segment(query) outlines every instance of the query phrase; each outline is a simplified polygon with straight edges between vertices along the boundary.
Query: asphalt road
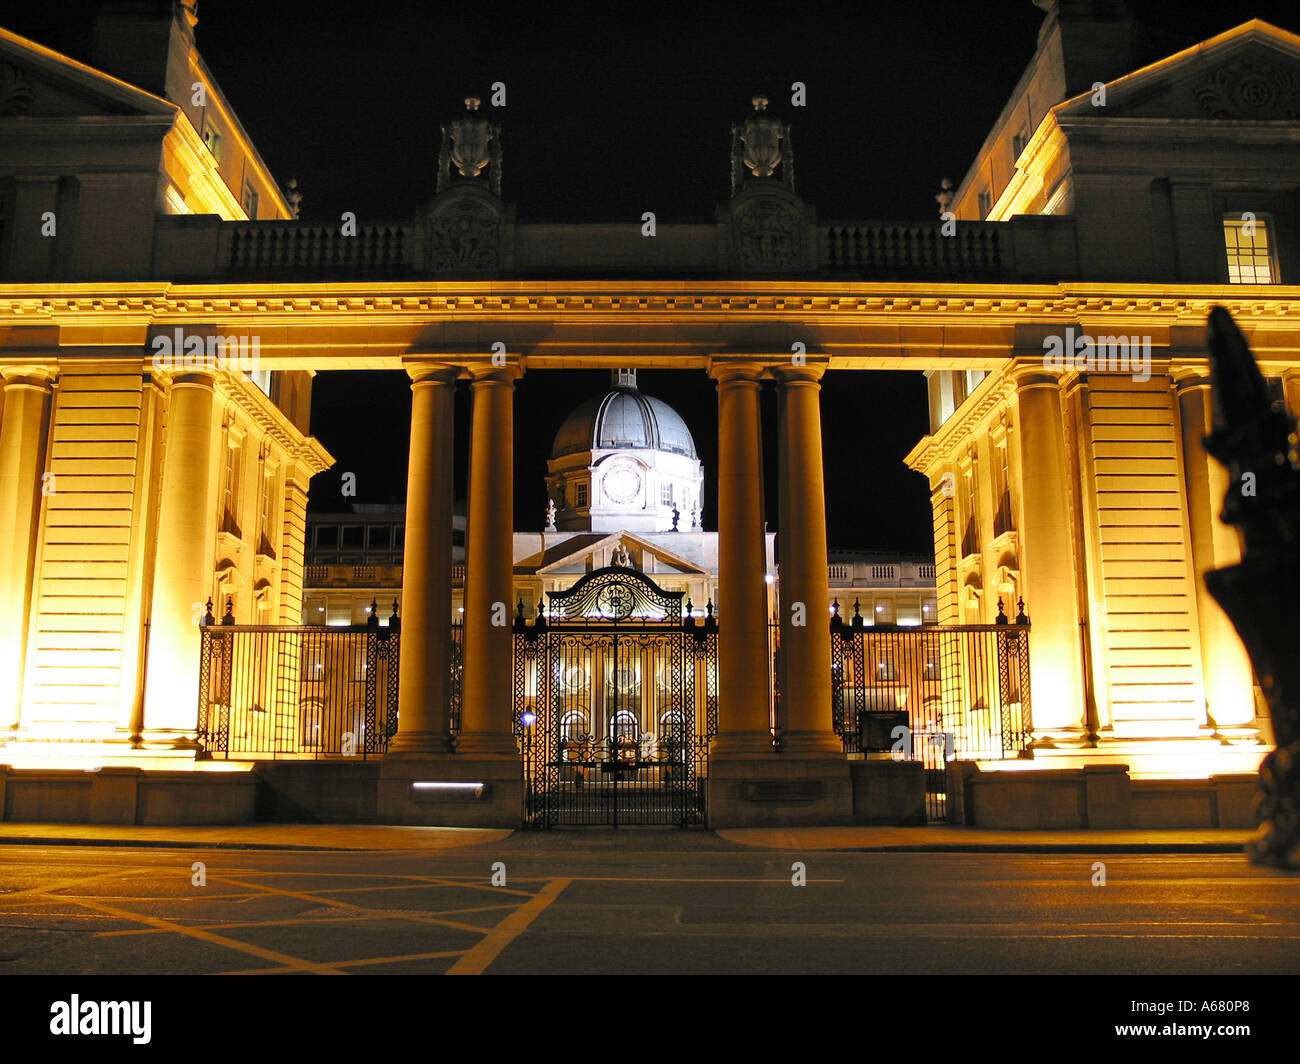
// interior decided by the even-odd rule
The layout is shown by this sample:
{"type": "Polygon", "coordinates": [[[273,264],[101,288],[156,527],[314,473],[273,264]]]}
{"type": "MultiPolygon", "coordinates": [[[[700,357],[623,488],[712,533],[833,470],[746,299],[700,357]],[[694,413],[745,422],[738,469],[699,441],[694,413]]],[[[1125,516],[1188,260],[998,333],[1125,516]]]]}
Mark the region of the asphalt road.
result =
{"type": "Polygon", "coordinates": [[[501,842],[434,853],[350,853],[0,845],[0,974],[381,973],[848,973],[1185,974],[1300,973],[1300,878],[1250,866],[1242,857],[1213,855],[957,854],[763,851],[731,844],[708,833],[627,831],[517,834],[501,842]],[[806,886],[793,885],[795,861],[804,863],[806,886]],[[1098,860],[1105,863],[1105,885],[1094,885],[1098,860]]]}

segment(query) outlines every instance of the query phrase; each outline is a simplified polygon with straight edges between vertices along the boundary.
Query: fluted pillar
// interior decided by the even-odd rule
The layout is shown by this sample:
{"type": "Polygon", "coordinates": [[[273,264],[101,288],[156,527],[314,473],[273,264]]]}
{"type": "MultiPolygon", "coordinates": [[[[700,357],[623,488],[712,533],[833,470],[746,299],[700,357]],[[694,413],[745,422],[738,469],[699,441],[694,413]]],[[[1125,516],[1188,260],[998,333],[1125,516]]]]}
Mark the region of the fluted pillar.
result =
{"type": "Polygon", "coordinates": [[[1228,471],[1205,451],[1202,440],[1213,428],[1209,377],[1191,373],[1178,381],[1178,391],[1188,523],[1196,582],[1197,613],[1208,717],[1218,736],[1224,740],[1250,743],[1259,741],[1254,722],[1253,674],[1247,653],[1231,621],[1206,588],[1205,572],[1238,564],[1242,555],[1237,532],[1219,519],[1228,489],[1241,490],[1241,485],[1230,485],[1228,471]]]}
{"type": "Polygon", "coordinates": [[[780,563],[780,622],[785,720],[781,741],[782,753],[842,753],[842,746],[832,728],[827,548],[822,437],[820,418],[820,379],[826,368],[820,364],[778,367],[778,433],[780,496],[778,547],[780,563]]]}
{"type": "Polygon", "coordinates": [[[1023,523],[1020,530],[1024,596],[1032,624],[1030,639],[1032,714],[1035,737],[1047,745],[1082,745],[1087,742],[1080,642],[1078,590],[1069,500],[1072,488],[1066,458],[1064,428],[1057,376],[1032,366],[1021,373],[1016,382],[1020,424],[1023,523]]]}
{"type": "Polygon", "coordinates": [[[389,748],[389,755],[449,753],[451,640],[454,405],[459,368],[426,363],[407,365],[413,384],[403,566],[398,732],[389,748]]]}
{"type": "Polygon", "coordinates": [[[21,722],[21,703],[29,613],[33,591],[33,567],[40,510],[41,488],[53,373],[49,370],[30,367],[14,367],[3,370],[3,419],[0,423],[0,685],[0,727],[13,728],[21,722]]]}
{"type": "Polygon", "coordinates": [[[210,493],[211,473],[216,461],[213,452],[214,379],[210,374],[186,372],[173,377],[169,391],[165,435],[165,451],[152,588],[148,656],[145,676],[145,731],[193,731],[197,725],[200,633],[196,620],[211,592],[214,512],[210,493]]]}
{"type": "Polygon", "coordinates": [[[760,407],[760,376],[764,367],[756,363],[720,361],[712,363],[709,374],[717,381],[719,403],[718,538],[718,666],[719,674],[718,735],[713,744],[713,755],[749,757],[772,751],[769,721],[770,671],[767,652],[766,559],[764,536],[760,407]]]}
{"type": "Polygon", "coordinates": [[[488,366],[472,368],[473,388],[463,644],[462,728],[456,752],[461,755],[517,757],[517,748],[511,734],[512,681],[513,555],[513,411],[514,383],[522,371],[516,366],[488,366]]]}

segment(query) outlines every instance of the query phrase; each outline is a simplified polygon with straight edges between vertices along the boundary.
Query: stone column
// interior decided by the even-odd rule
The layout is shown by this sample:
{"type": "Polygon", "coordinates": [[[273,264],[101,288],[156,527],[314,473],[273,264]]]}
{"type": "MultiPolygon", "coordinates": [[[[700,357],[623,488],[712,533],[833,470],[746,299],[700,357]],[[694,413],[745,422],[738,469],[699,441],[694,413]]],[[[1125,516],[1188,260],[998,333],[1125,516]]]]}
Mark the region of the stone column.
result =
{"type": "Polygon", "coordinates": [[[1190,372],[1177,381],[1187,510],[1196,583],[1197,612],[1208,717],[1219,737],[1230,741],[1252,743],[1260,741],[1254,723],[1253,675],[1247,653],[1231,621],[1206,588],[1204,572],[1240,563],[1241,555],[1238,533],[1219,519],[1228,489],[1242,490],[1240,485],[1231,486],[1226,468],[1208,456],[1201,441],[1213,428],[1209,377],[1190,372]]]}
{"type": "Polygon", "coordinates": [[[1031,365],[1017,376],[1023,522],[1020,531],[1024,596],[1032,624],[1030,636],[1032,714],[1035,736],[1043,745],[1072,746],[1086,743],[1079,619],[1079,599],[1069,504],[1071,485],[1067,464],[1058,377],[1031,365]]]}
{"type": "Polygon", "coordinates": [[[448,753],[449,728],[454,423],[454,400],[459,368],[427,363],[408,365],[413,394],[405,520],[405,542],[403,562],[398,731],[389,747],[389,755],[448,753]]]}
{"type": "MultiPolygon", "coordinates": [[[[710,375],[716,380],[719,399],[718,550],[718,607],[719,733],[713,744],[714,756],[751,757],[772,752],[769,718],[770,671],[767,652],[767,627],[760,412],[761,365],[753,362],[718,362],[711,364],[710,375]]],[[[826,620],[811,617],[812,624],[826,620]]]]}
{"type": "Polygon", "coordinates": [[[30,367],[12,367],[3,369],[3,419],[0,423],[0,685],[0,728],[14,728],[20,724],[27,636],[34,581],[34,562],[39,522],[42,478],[54,370],[30,367]]]}
{"type": "Polygon", "coordinates": [[[824,471],[819,396],[824,366],[808,364],[801,367],[785,366],[774,371],[779,384],[780,519],[778,536],[781,580],[780,631],[785,683],[782,689],[786,721],[781,740],[782,753],[842,753],[842,745],[832,729],[828,579],[824,471]]]}
{"type": "Polygon", "coordinates": [[[462,728],[456,751],[458,755],[517,758],[519,752],[511,734],[512,682],[513,556],[513,408],[514,382],[521,372],[518,366],[487,366],[472,368],[473,390],[463,643],[462,728]]]}
{"type": "MultiPolygon", "coordinates": [[[[145,690],[145,731],[192,731],[196,728],[198,703],[200,631],[195,621],[211,591],[213,559],[213,508],[210,493],[211,473],[216,461],[213,453],[214,377],[208,373],[188,372],[173,376],[169,392],[164,443],[165,451],[153,580],[145,690]]],[[[214,610],[219,616],[222,604],[214,603],[214,610]]]]}

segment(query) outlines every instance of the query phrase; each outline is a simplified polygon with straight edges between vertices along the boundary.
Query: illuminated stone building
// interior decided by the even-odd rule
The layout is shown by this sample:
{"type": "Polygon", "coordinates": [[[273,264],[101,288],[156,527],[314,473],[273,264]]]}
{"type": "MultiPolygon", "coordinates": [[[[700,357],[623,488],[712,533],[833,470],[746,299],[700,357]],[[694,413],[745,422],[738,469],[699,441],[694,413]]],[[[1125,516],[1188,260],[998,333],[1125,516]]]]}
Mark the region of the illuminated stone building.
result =
{"type": "MultiPolygon", "coordinates": [[[[988,624],[1022,598],[1031,617],[1033,736],[1021,757],[966,762],[975,820],[1020,824],[1063,788],[1093,809],[1083,823],[1181,822],[1230,800],[1212,777],[1252,771],[1263,752],[1249,667],[1229,624],[1204,590],[1203,572],[1236,560],[1238,541],[1216,516],[1228,483],[1198,443],[1210,423],[1204,321],[1215,303],[1230,309],[1281,396],[1300,406],[1297,339],[1300,37],[1256,21],[1149,63],[1122,2],[1048,0],[1037,52],[941,218],[908,223],[822,221],[794,184],[788,127],[762,96],[734,132],[731,193],[714,224],[658,226],[518,224],[499,180],[504,134],[474,102],[447,129],[437,186],[414,219],[336,226],[300,224],[196,53],[193,14],[183,3],[108,4],[91,51],[75,59],[8,32],[0,34],[0,361],[5,384],[0,429],[0,725],[7,729],[6,815],[159,819],[222,812],[221,788],[247,796],[249,772],[214,773],[202,792],[136,773],[141,766],[241,767],[195,758],[200,671],[206,603],[241,626],[295,626],[302,618],[306,483],[332,461],[308,428],[312,374],[342,368],[408,373],[414,395],[403,550],[399,721],[378,773],[375,816],[403,822],[516,823],[531,797],[519,774],[521,719],[522,688],[539,682],[514,651],[539,629],[499,622],[516,600],[513,393],[522,374],[578,368],[698,370],[719,401],[716,555],[716,629],[688,631],[710,654],[708,749],[690,771],[712,824],[849,822],[858,817],[859,779],[832,720],[831,630],[827,556],[824,477],[818,382],[826,370],[913,369],[929,378],[932,429],[907,458],[933,489],[937,621],[988,624]],[[450,743],[454,395],[459,380],[472,389],[460,718],[450,743]],[[764,525],[759,392],[778,392],[780,708],[775,722],[768,630],[772,552],[764,525]],[[112,766],[92,778],[23,775],[77,755],[112,766]],[[1201,782],[1188,799],[1138,786],[1161,777],[1201,782]]],[[[638,469],[597,438],[551,456],[556,535],[626,535],[622,549],[690,560],[663,527],[669,501],[687,520],[701,480],[681,440],[638,469]],[[618,507],[645,498],[635,522],[618,507]]],[[[676,745],[647,776],[682,795],[676,745]]],[[[646,408],[622,395],[606,413],[624,426],[646,408]]],[[[607,613],[627,602],[601,558],[607,613]]],[[[638,583],[665,611],[679,601],[638,583]]]]}

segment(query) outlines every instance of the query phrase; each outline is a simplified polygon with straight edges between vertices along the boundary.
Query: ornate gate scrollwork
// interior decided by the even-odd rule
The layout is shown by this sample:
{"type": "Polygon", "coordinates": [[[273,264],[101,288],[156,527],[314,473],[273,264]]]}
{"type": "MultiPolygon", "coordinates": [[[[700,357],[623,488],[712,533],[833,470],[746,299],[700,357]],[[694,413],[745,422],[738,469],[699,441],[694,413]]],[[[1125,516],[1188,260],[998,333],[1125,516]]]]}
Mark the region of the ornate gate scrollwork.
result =
{"type": "Polygon", "coordinates": [[[530,826],[650,824],[703,824],[708,741],[716,731],[716,620],[694,618],[682,592],[666,591],[635,569],[619,564],[587,574],[568,591],[552,594],[533,619],[526,620],[521,605],[515,619],[514,728],[524,753],[525,819],[530,826]]]}

